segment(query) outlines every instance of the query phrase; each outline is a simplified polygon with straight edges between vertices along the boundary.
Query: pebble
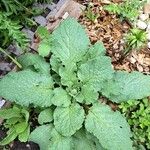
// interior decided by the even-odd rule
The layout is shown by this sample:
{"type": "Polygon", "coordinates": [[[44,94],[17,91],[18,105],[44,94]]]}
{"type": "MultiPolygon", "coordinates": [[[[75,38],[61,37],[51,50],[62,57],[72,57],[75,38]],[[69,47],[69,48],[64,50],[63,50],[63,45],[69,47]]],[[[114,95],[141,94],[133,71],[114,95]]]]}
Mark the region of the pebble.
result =
{"type": "Polygon", "coordinates": [[[149,17],[149,15],[147,14],[140,14],[139,17],[140,20],[143,21],[147,20],[149,17]]]}
{"type": "Polygon", "coordinates": [[[150,43],[149,41],[147,45],[148,47],[150,50],[150,43]]]}
{"type": "Polygon", "coordinates": [[[144,22],[140,20],[137,21],[137,26],[138,28],[143,30],[147,28],[147,24],[144,22]]]}
{"type": "Polygon", "coordinates": [[[150,21],[149,24],[147,26],[147,31],[150,31],[150,21]]]}
{"type": "Polygon", "coordinates": [[[144,13],[146,14],[150,14],[150,3],[146,3],[144,6],[144,13]]]}

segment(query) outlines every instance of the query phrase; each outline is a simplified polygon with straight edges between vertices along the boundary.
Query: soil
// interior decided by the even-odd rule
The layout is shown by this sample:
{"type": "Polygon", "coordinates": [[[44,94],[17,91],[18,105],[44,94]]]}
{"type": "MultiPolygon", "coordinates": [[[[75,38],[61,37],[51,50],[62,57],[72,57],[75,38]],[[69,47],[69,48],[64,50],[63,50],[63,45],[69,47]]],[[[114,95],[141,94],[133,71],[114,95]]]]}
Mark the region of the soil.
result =
{"type": "MultiPolygon", "coordinates": [[[[125,42],[124,37],[131,28],[132,26],[127,20],[121,21],[118,16],[109,13],[103,9],[103,6],[107,4],[105,4],[106,0],[103,0],[103,3],[98,0],[79,0],[77,1],[86,6],[90,5],[89,4],[89,2],[93,2],[92,11],[95,14],[99,14],[99,16],[96,21],[97,22],[92,22],[87,18],[85,13],[81,16],[79,20],[82,25],[84,25],[92,43],[94,43],[98,41],[102,41],[106,47],[107,55],[111,57],[113,66],[117,70],[125,70],[129,72],[132,71],[137,71],[142,72],[146,74],[150,74],[150,49],[146,48],[144,48],[139,51],[136,50],[128,53],[127,55],[124,55],[125,46],[125,42]]],[[[113,0],[113,2],[119,3],[122,0],[113,0]]]]}

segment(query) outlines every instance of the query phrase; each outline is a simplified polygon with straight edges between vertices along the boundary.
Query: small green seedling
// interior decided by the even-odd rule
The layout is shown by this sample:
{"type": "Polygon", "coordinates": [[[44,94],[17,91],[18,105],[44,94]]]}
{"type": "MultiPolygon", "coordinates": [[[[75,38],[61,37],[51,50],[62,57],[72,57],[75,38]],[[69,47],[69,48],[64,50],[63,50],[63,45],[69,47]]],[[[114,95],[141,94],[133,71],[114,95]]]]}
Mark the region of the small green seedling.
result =
{"type": "Polygon", "coordinates": [[[126,46],[125,53],[129,52],[131,50],[140,50],[142,48],[146,46],[147,42],[147,34],[146,32],[142,30],[137,28],[134,28],[130,30],[128,34],[127,34],[125,38],[126,44],[126,46]]]}
{"type": "Polygon", "coordinates": [[[131,24],[136,20],[139,14],[139,9],[143,6],[144,2],[145,1],[135,0],[127,0],[123,1],[124,2],[117,4],[119,3],[114,3],[104,6],[104,9],[114,14],[117,14],[120,18],[122,20],[126,19],[130,21],[131,24]]]}
{"type": "Polygon", "coordinates": [[[30,132],[30,126],[28,120],[29,122],[29,112],[24,108],[22,108],[18,106],[14,105],[12,108],[6,109],[0,109],[0,118],[3,119],[4,119],[4,126],[7,130],[8,128],[7,135],[1,142],[0,140],[0,145],[3,146],[8,144],[18,137],[18,139],[22,142],[27,142],[30,132]]]}
{"type": "Polygon", "coordinates": [[[85,10],[85,15],[91,22],[95,23],[100,15],[101,14],[95,14],[92,10],[92,6],[89,5],[87,8],[86,12],[85,10]]]}
{"type": "Polygon", "coordinates": [[[145,98],[144,99],[136,101],[134,100],[130,100],[127,102],[122,103],[120,106],[119,106],[122,112],[125,116],[131,128],[133,135],[134,146],[136,147],[136,150],[139,150],[141,146],[142,147],[145,147],[142,149],[150,149],[150,104],[149,99],[145,98]]]}

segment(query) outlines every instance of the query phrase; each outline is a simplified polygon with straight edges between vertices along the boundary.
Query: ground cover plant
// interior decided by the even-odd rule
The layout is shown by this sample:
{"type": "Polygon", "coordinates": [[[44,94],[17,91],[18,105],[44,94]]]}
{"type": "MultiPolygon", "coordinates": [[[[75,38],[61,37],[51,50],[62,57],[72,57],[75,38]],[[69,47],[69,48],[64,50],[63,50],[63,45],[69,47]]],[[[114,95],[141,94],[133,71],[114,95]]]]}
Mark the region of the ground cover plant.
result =
{"type": "Polygon", "coordinates": [[[122,103],[119,107],[121,111],[125,116],[126,117],[129,124],[133,133],[133,142],[136,149],[150,149],[150,115],[150,106],[149,99],[145,98],[144,99],[136,101],[134,100],[130,100],[127,102],[122,103]]]}
{"type": "Polygon", "coordinates": [[[18,139],[22,142],[27,142],[30,132],[30,126],[28,120],[29,122],[29,114],[28,110],[27,110],[24,108],[22,108],[18,106],[14,105],[12,108],[6,109],[8,108],[4,109],[1,109],[0,112],[0,118],[4,119],[5,120],[4,125],[5,128],[8,129],[7,133],[7,137],[4,138],[0,143],[1,146],[8,144],[18,137],[18,139]]]}
{"type": "Polygon", "coordinates": [[[131,50],[140,50],[146,46],[147,44],[147,33],[144,31],[137,28],[135,28],[131,29],[126,35],[125,38],[126,44],[125,53],[129,52],[131,50]]]}
{"type": "Polygon", "coordinates": [[[38,2],[45,2],[49,3],[52,1],[50,0],[1,0],[0,3],[0,43],[2,48],[7,48],[11,42],[15,42],[17,45],[23,49],[27,48],[28,45],[28,41],[26,35],[22,32],[20,31],[23,25],[24,26],[34,26],[35,24],[35,23],[31,18],[32,16],[40,14],[43,10],[32,7],[33,3],[38,2]]]}
{"type": "Polygon", "coordinates": [[[141,99],[150,95],[150,76],[135,71],[130,73],[123,71],[115,71],[112,67],[110,57],[105,55],[106,50],[101,42],[98,42],[93,45],[90,44],[90,41],[83,28],[75,19],[69,18],[62,23],[50,36],[47,31],[43,29],[44,34],[38,33],[42,40],[39,50],[40,55],[28,53],[19,57],[18,60],[23,69],[17,72],[12,72],[0,79],[0,96],[10,101],[25,107],[33,106],[42,108],[43,109],[39,115],[38,119],[40,126],[30,133],[29,140],[39,144],[41,150],[57,149],[74,150],[86,149],[93,150],[93,149],[98,150],[104,149],[113,150],[133,150],[132,144],[130,128],[124,117],[123,117],[119,111],[113,111],[110,106],[100,102],[99,98],[102,96],[115,103],[119,103],[133,99],[141,99]]]}
{"type": "Polygon", "coordinates": [[[103,8],[106,8],[104,9],[110,12],[118,15],[121,19],[122,20],[126,19],[130,21],[131,24],[137,19],[139,14],[139,10],[146,1],[134,0],[125,0],[118,4],[119,3],[114,3],[107,5],[103,8]]]}

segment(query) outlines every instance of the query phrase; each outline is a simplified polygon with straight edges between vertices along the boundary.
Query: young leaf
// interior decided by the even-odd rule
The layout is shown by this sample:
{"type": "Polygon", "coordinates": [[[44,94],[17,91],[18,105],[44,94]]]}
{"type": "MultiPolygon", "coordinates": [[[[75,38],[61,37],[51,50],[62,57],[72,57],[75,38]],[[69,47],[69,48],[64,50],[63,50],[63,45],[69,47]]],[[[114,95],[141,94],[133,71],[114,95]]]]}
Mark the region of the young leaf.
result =
{"type": "Polygon", "coordinates": [[[132,150],[132,142],[130,138],[131,134],[130,133],[130,129],[128,124],[125,119],[118,111],[114,112],[113,112],[109,106],[102,104],[95,104],[91,109],[86,119],[85,126],[88,132],[93,133],[99,140],[99,141],[104,148],[111,150],[132,150]]]}
{"type": "Polygon", "coordinates": [[[53,119],[53,112],[51,108],[48,108],[40,112],[39,117],[38,115],[38,120],[39,124],[42,124],[51,122],[53,119]]]}
{"type": "Polygon", "coordinates": [[[78,130],[82,127],[82,124],[84,120],[84,111],[82,107],[79,104],[75,103],[77,104],[73,104],[70,106],[65,108],[57,107],[54,112],[54,124],[57,131],[61,134],[65,136],[70,136],[72,135],[78,130]]]}
{"type": "Polygon", "coordinates": [[[99,94],[97,94],[99,93],[95,91],[88,86],[85,85],[81,87],[81,91],[79,95],[75,98],[78,102],[82,103],[89,104],[97,102],[99,94]]]}
{"type": "Polygon", "coordinates": [[[28,139],[30,134],[30,126],[28,124],[28,126],[23,132],[18,135],[18,137],[19,141],[23,142],[27,142],[28,139]]]}
{"type": "Polygon", "coordinates": [[[0,145],[3,146],[8,144],[14,140],[15,138],[16,140],[17,134],[15,130],[16,129],[11,129],[10,133],[6,136],[8,137],[5,137],[1,142],[0,140],[0,145]]]}
{"type": "Polygon", "coordinates": [[[49,33],[47,29],[45,28],[47,27],[39,26],[36,31],[36,32],[41,39],[43,39],[49,36],[49,33]]]}
{"type": "Polygon", "coordinates": [[[50,137],[52,129],[53,129],[53,125],[51,124],[47,125],[43,125],[39,127],[38,127],[32,132],[31,133],[29,137],[29,141],[32,141],[36,143],[40,146],[40,150],[49,150],[50,137]]]}
{"type": "Polygon", "coordinates": [[[75,19],[71,18],[64,20],[63,22],[52,34],[53,40],[51,48],[52,51],[55,55],[58,58],[62,61],[65,66],[67,65],[68,66],[82,60],[83,55],[85,54],[90,43],[87,35],[82,27],[75,19]]]}
{"type": "Polygon", "coordinates": [[[27,53],[23,55],[22,55],[17,59],[20,64],[22,65],[23,69],[25,69],[29,67],[33,66],[35,70],[44,74],[48,74],[49,76],[50,72],[50,68],[49,63],[48,63],[43,59],[45,58],[43,58],[37,54],[27,53]]]}
{"type": "Polygon", "coordinates": [[[17,134],[19,134],[23,132],[24,130],[25,132],[26,127],[27,129],[28,123],[24,122],[20,122],[22,123],[18,123],[14,125],[15,130],[17,134]]]}
{"type": "MultiPolygon", "coordinates": [[[[10,109],[0,109],[0,118],[7,119],[19,117],[21,116],[20,111],[21,110],[15,110],[12,108],[8,108],[10,109]]],[[[5,90],[7,91],[6,88],[5,90]]]]}
{"type": "Polygon", "coordinates": [[[136,72],[129,73],[121,71],[117,71],[114,76],[113,81],[108,82],[107,85],[105,85],[103,90],[102,91],[103,95],[107,96],[112,101],[120,103],[120,102],[129,100],[130,99],[141,99],[150,95],[150,76],[144,75],[142,73],[136,72]]]}
{"type": "Polygon", "coordinates": [[[111,63],[111,59],[110,58],[105,56],[100,56],[102,57],[99,57],[95,59],[91,60],[84,64],[83,63],[79,69],[78,74],[79,79],[85,84],[89,86],[95,90],[95,91],[99,91],[103,86],[103,82],[106,80],[111,79],[113,76],[114,71],[113,71],[111,63]]]}
{"type": "Polygon", "coordinates": [[[68,68],[68,66],[66,67],[60,67],[59,70],[59,74],[61,77],[61,81],[62,85],[64,85],[70,87],[71,87],[77,83],[78,81],[75,71],[76,71],[76,65],[71,64],[68,68]],[[71,66],[72,65],[74,66],[71,66]]]}
{"type": "Polygon", "coordinates": [[[38,52],[40,56],[45,57],[49,55],[51,49],[51,45],[49,41],[50,40],[44,39],[40,44],[38,48],[38,52]]]}
{"type": "Polygon", "coordinates": [[[97,41],[99,42],[97,42],[89,48],[88,53],[87,51],[87,55],[88,59],[95,59],[96,57],[105,56],[106,50],[103,44],[104,43],[97,41]]]}
{"type": "Polygon", "coordinates": [[[52,92],[53,82],[50,76],[42,75],[37,73],[30,70],[26,70],[15,73],[15,72],[10,73],[0,80],[0,96],[11,101],[11,102],[15,102],[23,106],[28,106],[29,104],[33,104],[36,106],[41,106],[39,107],[47,106],[51,106],[51,102],[52,92]]]}
{"type": "Polygon", "coordinates": [[[61,61],[53,54],[50,59],[50,63],[52,70],[56,72],[58,75],[59,73],[59,68],[62,67],[61,61]]]}
{"type": "Polygon", "coordinates": [[[53,90],[54,96],[52,98],[51,102],[52,100],[52,102],[55,106],[68,107],[71,103],[71,98],[66,91],[62,88],[56,88],[53,90]]]}

